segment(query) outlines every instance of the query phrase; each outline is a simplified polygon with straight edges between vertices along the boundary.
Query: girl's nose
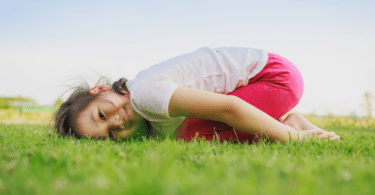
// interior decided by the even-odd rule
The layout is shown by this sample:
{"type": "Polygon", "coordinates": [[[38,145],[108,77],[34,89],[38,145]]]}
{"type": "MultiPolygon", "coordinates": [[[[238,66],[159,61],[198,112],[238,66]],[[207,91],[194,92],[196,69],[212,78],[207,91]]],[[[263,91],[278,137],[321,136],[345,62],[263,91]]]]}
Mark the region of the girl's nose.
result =
{"type": "Polygon", "coordinates": [[[113,115],[112,115],[110,119],[110,125],[113,127],[120,127],[124,124],[122,124],[122,119],[118,113],[117,113],[113,115]]]}

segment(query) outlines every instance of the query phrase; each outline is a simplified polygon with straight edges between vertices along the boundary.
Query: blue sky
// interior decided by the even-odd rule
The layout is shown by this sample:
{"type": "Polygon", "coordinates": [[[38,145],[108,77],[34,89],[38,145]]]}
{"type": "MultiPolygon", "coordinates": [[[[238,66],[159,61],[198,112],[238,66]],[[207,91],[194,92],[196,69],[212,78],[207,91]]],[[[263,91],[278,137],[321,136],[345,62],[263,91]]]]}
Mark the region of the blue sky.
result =
{"type": "Polygon", "coordinates": [[[306,113],[313,112],[320,114],[332,113],[337,114],[362,113],[361,105],[364,91],[374,91],[375,87],[375,2],[358,0],[338,1],[299,1],[295,0],[245,1],[234,0],[230,1],[219,0],[163,1],[136,1],[36,0],[32,1],[15,0],[0,2],[0,62],[1,66],[0,79],[0,96],[10,96],[19,95],[33,97],[40,104],[52,104],[67,88],[63,85],[70,85],[77,78],[81,77],[93,83],[98,74],[110,77],[114,80],[120,77],[134,78],[139,71],[152,65],[181,54],[193,51],[203,46],[214,47],[221,47],[225,46],[258,48],[279,54],[290,60],[300,69],[305,81],[305,92],[300,104],[295,110],[306,113]]]}

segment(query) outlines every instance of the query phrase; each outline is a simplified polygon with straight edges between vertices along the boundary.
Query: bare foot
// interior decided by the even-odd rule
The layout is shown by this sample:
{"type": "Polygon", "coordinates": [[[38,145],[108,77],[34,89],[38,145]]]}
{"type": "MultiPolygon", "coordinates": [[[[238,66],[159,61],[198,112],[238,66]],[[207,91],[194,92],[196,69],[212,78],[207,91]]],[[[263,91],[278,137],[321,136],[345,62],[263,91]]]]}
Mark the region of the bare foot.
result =
{"type": "Polygon", "coordinates": [[[319,137],[319,139],[327,139],[340,141],[340,136],[337,135],[333,132],[328,132],[324,130],[323,130],[316,126],[310,123],[303,115],[296,113],[290,113],[283,121],[286,125],[290,126],[298,131],[303,131],[301,135],[301,136],[306,138],[309,139],[314,137],[314,135],[319,137]]]}
{"type": "Polygon", "coordinates": [[[316,128],[320,129],[319,128],[312,124],[302,115],[298,113],[290,113],[283,121],[286,125],[290,126],[299,131],[304,130],[314,129],[316,128]]]}

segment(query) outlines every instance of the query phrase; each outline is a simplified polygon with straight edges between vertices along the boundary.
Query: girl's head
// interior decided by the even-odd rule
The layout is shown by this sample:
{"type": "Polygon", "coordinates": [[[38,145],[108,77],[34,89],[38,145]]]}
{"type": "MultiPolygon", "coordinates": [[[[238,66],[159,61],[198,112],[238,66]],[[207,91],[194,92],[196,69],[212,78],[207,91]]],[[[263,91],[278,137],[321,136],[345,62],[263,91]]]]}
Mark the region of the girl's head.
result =
{"type": "Polygon", "coordinates": [[[73,136],[79,138],[89,136],[93,138],[105,138],[109,136],[116,140],[128,137],[139,127],[143,120],[133,109],[130,103],[130,95],[126,88],[126,79],[121,79],[114,83],[111,87],[107,85],[98,85],[90,89],[82,87],[75,90],[68,100],[63,103],[55,114],[55,128],[58,134],[65,137],[73,136]]]}

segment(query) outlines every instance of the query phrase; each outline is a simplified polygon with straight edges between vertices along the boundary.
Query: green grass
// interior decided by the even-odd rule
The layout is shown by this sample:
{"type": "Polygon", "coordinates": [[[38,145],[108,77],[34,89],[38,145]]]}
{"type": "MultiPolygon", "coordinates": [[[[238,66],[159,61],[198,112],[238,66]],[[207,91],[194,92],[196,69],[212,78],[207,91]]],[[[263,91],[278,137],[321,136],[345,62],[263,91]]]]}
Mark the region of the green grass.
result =
{"type": "Polygon", "coordinates": [[[320,194],[374,194],[375,188],[375,149],[374,126],[366,126],[342,125],[336,121],[326,126],[327,130],[334,131],[341,136],[341,142],[315,141],[303,143],[262,143],[255,145],[245,145],[228,143],[208,142],[183,142],[165,139],[160,141],[146,140],[115,142],[110,140],[85,140],[63,139],[48,134],[49,127],[44,125],[0,124],[0,194],[320,194]]]}

